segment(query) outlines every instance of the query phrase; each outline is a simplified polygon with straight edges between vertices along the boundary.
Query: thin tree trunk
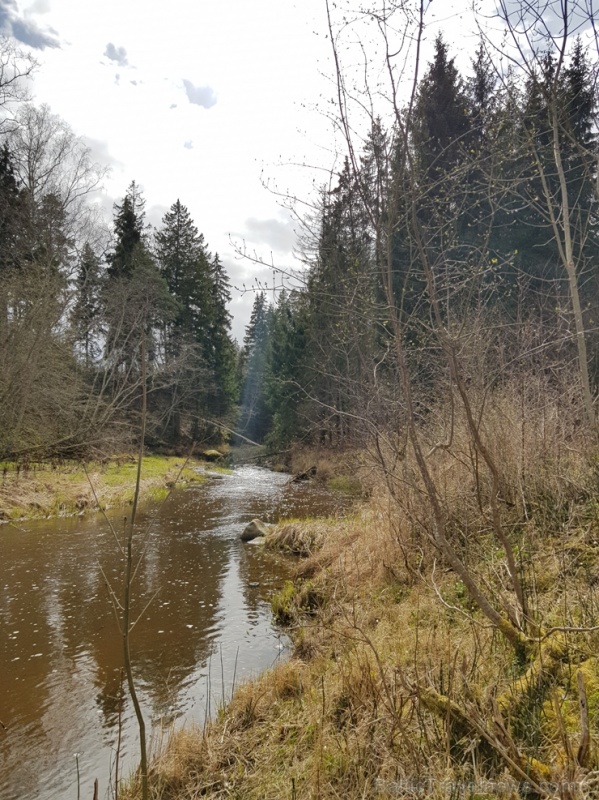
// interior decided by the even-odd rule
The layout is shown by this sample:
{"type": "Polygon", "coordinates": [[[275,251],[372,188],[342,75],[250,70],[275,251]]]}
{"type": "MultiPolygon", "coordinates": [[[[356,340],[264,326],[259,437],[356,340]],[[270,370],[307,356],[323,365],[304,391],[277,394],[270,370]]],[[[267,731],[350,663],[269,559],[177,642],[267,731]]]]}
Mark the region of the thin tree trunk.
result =
{"type": "MultiPolygon", "coordinates": [[[[573,250],[570,220],[570,215],[568,191],[560,147],[557,115],[553,111],[552,117],[554,158],[560,185],[561,205],[561,218],[563,227],[564,243],[564,250],[563,255],[575,323],[579,370],[582,388],[583,400],[589,423],[594,430],[596,425],[596,420],[590,383],[585,331],[573,250]]],[[[558,231],[554,230],[557,239],[558,231]]]]}
{"type": "Polygon", "coordinates": [[[142,800],[148,800],[148,770],[145,723],[138,697],[133,675],[130,648],[131,618],[131,602],[133,571],[133,535],[139,498],[142,462],[143,458],[147,411],[146,362],[145,336],[141,345],[141,367],[142,399],[140,440],[138,458],[136,482],[131,516],[127,530],[126,555],[126,567],[123,608],[123,649],[125,669],[129,691],[133,704],[138,725],[140,740],[140,770],[142,785],[142,800]]]}

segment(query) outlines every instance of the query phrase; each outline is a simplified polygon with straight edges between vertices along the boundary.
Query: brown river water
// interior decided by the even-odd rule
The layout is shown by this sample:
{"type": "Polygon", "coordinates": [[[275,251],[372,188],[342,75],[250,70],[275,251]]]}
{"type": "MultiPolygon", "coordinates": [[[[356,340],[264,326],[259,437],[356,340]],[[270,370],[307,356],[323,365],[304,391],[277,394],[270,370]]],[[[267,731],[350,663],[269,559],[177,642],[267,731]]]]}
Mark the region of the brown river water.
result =
{"type": "MultiPolygon", "coordinates": [[[[99,782],[99,798],[111,797],[120,718],[121,742],[119,750],[122,775],[135,767],[138,749],[135,721],[122,674],[121,643],[104,576],[120,595],[123,560],[114,536],[101,514],[0,527],[0,723],[0,793],[0,800],[91,800],[95,777],[99,782]]],[[[289,484],[287,476],[247,465],[199,486],[176,490],[163,506],[142,508],[136,540],[138,551],[145,541],[144,558],[135,582],[134,618],[140,616],[131,638],[134,672],[146,721],[155,748],[173,724],[200,723],[231,695],[232,687],[285,657],[288,641],[271,623],[269,598],[289,574],[291,563],[255,544],[243,544],[237,539],[246,522],[257,516],[270,523],[283,518],[334,513],[339,502],[323,489],[309,484],[289,484]]],[[[124,510],[110,514],[117,534],[122,535],[124,510]]]]}

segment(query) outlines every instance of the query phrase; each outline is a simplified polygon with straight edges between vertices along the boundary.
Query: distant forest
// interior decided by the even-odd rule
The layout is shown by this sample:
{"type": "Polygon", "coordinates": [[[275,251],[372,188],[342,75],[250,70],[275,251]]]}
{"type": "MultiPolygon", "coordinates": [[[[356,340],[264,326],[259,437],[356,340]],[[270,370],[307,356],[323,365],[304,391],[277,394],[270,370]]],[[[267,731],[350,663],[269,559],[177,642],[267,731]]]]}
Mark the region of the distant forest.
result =
{"type": "MultiPolygon", "coordinates": [[[[185,206],[176,199],[157,231],[145,224],[143,196],[135,182],[115,207],[109,235],[88,199],[105,172],[60,118],[27,102],[10,82],[6,87],[0,158],[0,459],[87,455],[127,448],[138,436],[142,381],[148,396],[147,446],[177,450],[193,443],[217,443],[231,431],[280,451],[296,443],[354,448],[431,417],[442,393],[449,403],[471,391],[478,401],[508,379],[523,382],[534,372],[549,391],[568,392],[571,419],[596,424],[594,397],[599,377],[597,163],[597,65],[579,37],[562,56],[548,50],[533,69],[502,74],[481,44],[466,74],[460,75],[446,41],[437,37],[433,59],[422,72],[409,107],[397,109],[390,123],[374,115],[359,150],[351,147],[331,185],[323,188],[299,246],[306,265],[271,304],[266,292],[258,290],[242,347],[237,347],[230,336],[230,287],[219,256],[211,252],[185,206]]],[[[5,39],[1,58],[23,76],[32,66],[5,39]]]]}

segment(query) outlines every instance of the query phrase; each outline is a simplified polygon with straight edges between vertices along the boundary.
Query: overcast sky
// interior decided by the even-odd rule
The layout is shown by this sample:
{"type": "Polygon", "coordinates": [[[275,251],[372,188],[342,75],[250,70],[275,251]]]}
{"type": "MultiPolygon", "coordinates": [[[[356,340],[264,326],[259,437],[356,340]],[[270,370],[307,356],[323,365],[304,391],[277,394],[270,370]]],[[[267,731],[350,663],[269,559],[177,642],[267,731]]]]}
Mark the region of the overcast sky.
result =
{"type": "MultiPolygon", "coordinates": [[[[101,198],[108,216],[133,179],[143,188],[149,222],[156,225],[177,198],[186,205],[212,251],[218,251],[235,286],[251,286],[257,277],[270,280],[269,272],[236,257],[231,240],[281,266],[291,265],[295,225],[275,194],[264,188],[263,182],[309,201],[315,181],[326,181],[326,173],[300,166],[304,164],[333,167],[334,138],[324,110],[334,94],[331,57],[324,0],[81,0],[0,0],[0,29],[32,49],[40,65],[32,86],[34,103],[46,103],[88,142],[97,160],[112,167],[101,198]]],[[[429,18],[441,27],[452,48],[472,51],[477,41],[468,33],[464,15],[470,0],[441,0],[431,4],[429,18]]],[[[235,292],[231,307],[235,319],[233,333],[241,341],[254,297],[235,292]]],[[[427,35],[431,43],[438,28],[432,27],[427,35]]]]}

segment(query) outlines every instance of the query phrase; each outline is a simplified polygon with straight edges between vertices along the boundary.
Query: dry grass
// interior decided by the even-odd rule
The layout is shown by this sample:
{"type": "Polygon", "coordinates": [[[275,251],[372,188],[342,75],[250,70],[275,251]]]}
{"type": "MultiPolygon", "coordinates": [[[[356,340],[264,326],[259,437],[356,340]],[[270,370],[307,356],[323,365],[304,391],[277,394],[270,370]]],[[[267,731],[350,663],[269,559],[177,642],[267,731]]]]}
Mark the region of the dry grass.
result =
{"type": "MultiPolygon", "coordinates": [[[[102,464],[96,463],[88,464],[85,469],[78,463],[68,463],[55,466],[44,464],[28,469],[7,465],[0,478],[0,521],[13,521],[80,513],[90,510],[104,509],[127,504],[132,500],[134,490],[137,466],[135,459],[129,456],[120,456],[102,464]]],[[[200,462],[189,462],[182,471],[184,460],[176,457],[148,456],[144,459],[142,470],[141,499],[160,498],[177,483],[184,484],[205,480],[195,469],[200,462]]]]}
{"type": "Polygon", "coordinates": [[[351,495],[360,495],[368,492],[370,488],[369,476],[371,472],[366,454],[352,449],[332,451],[326,448],[309,448],[303,447],[292,450],[289,460],[289,471],[295,475],[306,473],[314,468],[316,480],[329,486],[332,490],[351,495]]]}
{"type": "Polygon", "coordinates": [[[280,524],[273,530],[268,533],[265,539],[265,545],[268,549],[272,549],[287,554],[308,557],[321,547],[328,533],[328,524],[324,519],[315,524],[310,524],[299,521],[280,524]]]}
{"type": "MultiPolygon", "coordinates": [[[[279,618],[287,623],[296,647],[293,659],[238,689],[230,705],[203,731],[176,733],[152,768],[153,797],[163,800],[204,797],[273,800],[283,798],[484,798],[523,796],[526,778],[533,786],[528,796],[583,797],[599,762],[599,572],[599,516],[597,462],[584,431],[565,418],[560,398],[546,394],[541,408],[528,387],[525,397],[513,387],[501,387],[486,403],[482,436],[495,462],[500,465],[500,513],[528,599],[530,619],[526,649],[519,653],[483,616],[461,580],[446,565],[430,539],[431,514],[412,453],[386,453],[378,465],[379,481],[368,502],[350,518],[284,523],[269,534],[268,544],[299,555],[296,578],[272,601],[279,618]],[[586,688],[590,734],[589,754],[577,756],[582,730],[579,703],[578,672],[586,688]]],[[[488,468],[476,458],[464,419],[441,408],[421,434],[453,547],[496,606],[518,614],[504,552],[490,521],[491,479],[488,468]]]]}

